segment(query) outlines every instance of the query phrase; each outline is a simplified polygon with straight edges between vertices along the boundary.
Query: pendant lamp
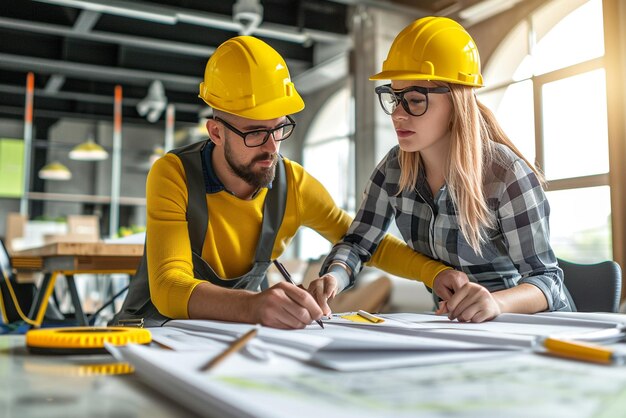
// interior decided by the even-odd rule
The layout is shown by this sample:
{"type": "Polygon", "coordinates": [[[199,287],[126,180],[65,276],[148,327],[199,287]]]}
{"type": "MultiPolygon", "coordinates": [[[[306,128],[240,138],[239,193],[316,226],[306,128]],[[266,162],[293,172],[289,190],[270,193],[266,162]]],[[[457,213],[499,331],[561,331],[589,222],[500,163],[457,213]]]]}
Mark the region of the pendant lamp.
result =
{"type": "Polygon", "coordinates": [[[71,150],[69,154],[69,158],[73,160],[86,161],[99,161],[104,160],[108,158],[108,152],[102,147],[99,144],[95,143],[92,136],[90,136],[87,141],[80,144],[75,147],[71,150]]]}
{"type": "Polygon", "coordinates": [[[38,174],[40,179],[47,180],[64,181],[72,179],[72,174],[66,166],[59,162],[55,161],[47,164],[39,170],[38,174]]]}

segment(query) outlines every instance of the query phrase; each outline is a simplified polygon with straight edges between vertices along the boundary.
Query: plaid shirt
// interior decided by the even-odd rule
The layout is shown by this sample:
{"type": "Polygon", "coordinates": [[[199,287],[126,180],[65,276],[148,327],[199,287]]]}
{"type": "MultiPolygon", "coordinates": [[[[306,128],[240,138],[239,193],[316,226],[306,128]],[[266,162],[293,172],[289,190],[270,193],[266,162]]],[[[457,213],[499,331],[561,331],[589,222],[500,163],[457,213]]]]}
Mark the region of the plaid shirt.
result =
{"type": "Polygon", "coordinates": [[[332,261],[340,261],[348,265],[356,274],[370,258],[387,229],[393,216],[405,242],[415,250],[467,274],[471,280],[484,286],[492,292],[513,287],[521,283],[530,283],[540,289],[546,297],[550,310],[572,310],[564,289],[563,276],[549,243],[549,205],[538,179],[526,163],[504,145],[494,143],[494,159],[485,176],[484,190],[488,205],[496,222],[496,228],[487,230],[488,241],[481,246],[482,254],[477,254],[463,237],[458,225],[456,211],[446,185],[433,197],[421,166],[415,189],[397,194],[400,171],[398,159],[398,146],[394,147],[378,165],[371,177],[366,188],[363,202],[346,236],[334,246],[321,272],[325,272],[332,261]]]}

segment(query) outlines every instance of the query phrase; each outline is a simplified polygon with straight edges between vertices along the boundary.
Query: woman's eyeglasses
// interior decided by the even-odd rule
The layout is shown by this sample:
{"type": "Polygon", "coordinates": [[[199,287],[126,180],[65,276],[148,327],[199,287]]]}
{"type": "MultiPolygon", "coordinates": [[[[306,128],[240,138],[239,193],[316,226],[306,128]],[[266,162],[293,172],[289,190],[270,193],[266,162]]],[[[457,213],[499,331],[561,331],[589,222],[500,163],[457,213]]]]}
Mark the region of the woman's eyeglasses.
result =
{"type": "Polygon", "coordinates": [[[390,84],[377,87],[375,89],[376,94],[378,95],[381,106],[387,115],[391,115],[401,103],[405,111],[412,116],[420,116],[427,112],[428,106],[428,94],[433,93],[438,94],[447,93],[450,91],[448,87],[438,87],[430,88],[414,86],[398,91],[393,90],[390,84]]]}
{"type": "Polygon", "coordinates": [[[219,117],[214,117],[215,120],[223,124],[227,128],[242,138],[246,146],[252,148],[261,146],[267,142],[271,135],[275,141],[282,141],[288,138],[293,132],[296,126],[295,122],[291,117],[287,115],[288,122],[271,129],[259,129],[246,132],[241,131],[219,117]]]}

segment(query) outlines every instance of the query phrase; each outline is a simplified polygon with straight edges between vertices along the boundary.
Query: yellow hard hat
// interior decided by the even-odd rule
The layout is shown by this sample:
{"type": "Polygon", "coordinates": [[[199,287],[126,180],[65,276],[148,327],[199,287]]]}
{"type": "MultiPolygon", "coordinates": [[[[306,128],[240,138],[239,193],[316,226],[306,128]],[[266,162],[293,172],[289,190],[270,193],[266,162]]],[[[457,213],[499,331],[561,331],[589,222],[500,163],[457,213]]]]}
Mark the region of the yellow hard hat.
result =
{"type": "Polygon", "coordinates": [[[304,103],[291,80],[285,61],[271,46],[253,36],[239,36],[230,39],[220,45],[207,62],[204,79],[200,86],[199,96],[212,108],[243,117],[258,120],[269,120],[301,111],[304,107],[304,103]]]}
{"type": "Polygon", "coordinates": [[[439,81],[476,87],[483,87],[483,81],[480,69],[480,59],[477,46],[467,31],[457,22],[448,18],[440,17],[426,17],[414,21],[397,35],[393,42],[386,59],[383,64],[383,71],[370,77],[370,80],[426,80],[439,81]]]}

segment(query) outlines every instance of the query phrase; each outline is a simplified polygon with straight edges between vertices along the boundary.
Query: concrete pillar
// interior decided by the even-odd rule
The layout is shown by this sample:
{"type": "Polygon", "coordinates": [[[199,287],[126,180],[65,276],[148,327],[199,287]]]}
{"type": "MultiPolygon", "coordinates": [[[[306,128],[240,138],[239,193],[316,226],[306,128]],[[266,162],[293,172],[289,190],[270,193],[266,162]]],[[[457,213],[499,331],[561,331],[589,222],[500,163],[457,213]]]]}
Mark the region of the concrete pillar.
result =
{"type": "Polygon", "coordinates": [[[359,6],[354,9],[352,16],[352,31],[354,38],[354,47],[350,59],[350,73],[353,77],[352,82],[355,107],[355,137],[356,207],[359,207],[362,197],[362,193],[369,178],[376,165],[391,148],[397,144],[390,116],[386,115],[380,108],[374,90],[376,82],[368,80],[370,76],[380,71],[392,42],[396,35],[414,19],[392,12],[370,9],[366,7],[359,6]]]}

